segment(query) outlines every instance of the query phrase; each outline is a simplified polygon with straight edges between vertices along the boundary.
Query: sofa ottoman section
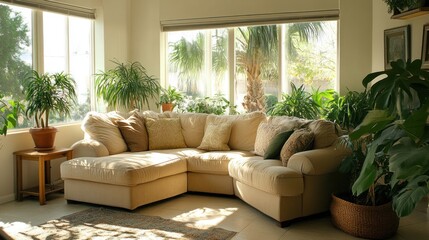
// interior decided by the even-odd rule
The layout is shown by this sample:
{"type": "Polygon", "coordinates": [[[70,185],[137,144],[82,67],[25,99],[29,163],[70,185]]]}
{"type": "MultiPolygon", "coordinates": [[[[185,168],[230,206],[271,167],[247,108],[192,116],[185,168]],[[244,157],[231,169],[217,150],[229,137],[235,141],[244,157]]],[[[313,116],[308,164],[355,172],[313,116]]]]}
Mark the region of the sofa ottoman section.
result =
{"type": "Polygon", "coordinates": [[[141,205],[167,198],[183,193],[187,191],[187,180],[186,175],[187,167],[186,160],[173,150],[153,151],[117,154],[103,157],[83,157],[70,160],[61,164],[61,175],[65,183],[65,198],[68,200],[75,200],[133,209],[141,205]]]}
{"type": "Polygon", "coordinates": [[[215,151],[204,153],[187,158],[188,176],[188,191],[203,192],[225,194],[232,195],[234,194],[233,190],[232,179],[229,175],[228,168],[229,162],[233,159],[238,159],[254,155],[250,152],[246,151],[215,151]]]}

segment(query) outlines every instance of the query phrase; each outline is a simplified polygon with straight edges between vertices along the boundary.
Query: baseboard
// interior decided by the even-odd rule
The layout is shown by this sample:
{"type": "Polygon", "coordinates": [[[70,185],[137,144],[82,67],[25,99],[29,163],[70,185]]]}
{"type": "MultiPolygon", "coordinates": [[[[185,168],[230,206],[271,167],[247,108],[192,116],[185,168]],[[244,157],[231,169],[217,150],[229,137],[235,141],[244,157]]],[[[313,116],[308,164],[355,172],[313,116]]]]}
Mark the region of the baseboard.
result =
{"type": "Polygon", "coordinates": [[[15,200],[15,194],[8,194],[10,195],[0,196],[0,204],[1,204],[13,201],[15,200]]]}

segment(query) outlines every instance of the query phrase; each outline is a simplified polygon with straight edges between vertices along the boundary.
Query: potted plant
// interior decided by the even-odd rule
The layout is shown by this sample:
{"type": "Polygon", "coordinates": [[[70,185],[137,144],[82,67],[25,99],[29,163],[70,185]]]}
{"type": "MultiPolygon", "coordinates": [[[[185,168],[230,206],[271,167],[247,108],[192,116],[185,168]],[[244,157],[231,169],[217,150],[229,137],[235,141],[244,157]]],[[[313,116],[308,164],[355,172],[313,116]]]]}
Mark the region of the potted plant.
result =
{"type": "Polygon", "coordinates": [[[49,118],[53,113],[62,114],[65,116],[69,116],[76,102],[75,81],[69,76],[71,75],[62,72],[53,74],[46,73],[41,75],[37,71],[33,71],[29,77],[25,79],[23,83],[25,99],[27,102],[26,113],[29,118],[34,117],[35,126],[29,130],[37,149],[45,150],[52,149],[54,145],[55,135],[57,131],[56,127],[49,126],[49,118]]]}
{"type": "MultiPolygon", "coordinates": [[[[429,115],[429,73],[421,69],[421,60],[407,61],[400,60],[391,63],[392,69],[368,74],[363,81],[363,85],[368,89],[369,101],[373,109],[369,111],[362,123],[349,135],[351,141],[358,142],[365,138],[364,144],[353,147],[352,158],[361,165],[356,168],[360,170],[351,188],[355,199],[361,199],[360,205],[371,205],[360,208],[359,212],[351,212],[349,207],[346,216],[336,216],[340,211],[336,205],[339,201],[334,200],[331,206],[331,212],[334,224],[343,230],[357,236],[369,238],[387,238],[395,233],[399,224],[399,218],[410,214],[421,199],[429,193],[429,159],[428,155],[429,129],[427,120],[429,115]],[[358,214],[363,213],[363,208],[369,211],[368,215],[361,216],[362,222],[357,222],[358,214]],[[348,229],[344,226],[346,221],[355,225],[348,229]],[[375,219],[370,219],[369,214],[376,214],[375,219]]],[[[357,202],[353,199],[340,199],[344,202],[357,202]]]]}
{"type": "Polygon", "coordinates": [[[388,6],[388,13],[393,13],[394,15],[407,11],[424,6],[426,6],[427,2],[426,0],[383,0],[388,6]]]}
{"type": "Polygon", "coordinates": [[[170,86],[166,89],[162,89],[161,93],[160,98],[159,104],[161,104],[162,110],[163,112],[168,111],[173,111],[174,107],[178,104],[179,104],[183,101],[184,97],[182,93],[180,91],[176,90],[176,88],[170,86]]]}
{"type": "Polygon", "coordinates": [[[22,105],[17,101],[13,100],[5,100],[3,94],[0,93],[0,135],[6,135],[9,128],[13,128],[16,127],[17,123],[18,116],[22,109],[22,105]]]}
{"type": "Polygon", "coordinates": [[[161,89],[158,80],[152,76],[148,75],[146,69],[138,62],[126,63],[126,64],[113,61],[116,66],[110,70],[96,74],[95,87],[96,94],[104,100],[106,101],[109,106],[123,108],[129,110],[138,109],[142,109],[145,105],[150,108],[148,100],[158,98],[161,89]]]}

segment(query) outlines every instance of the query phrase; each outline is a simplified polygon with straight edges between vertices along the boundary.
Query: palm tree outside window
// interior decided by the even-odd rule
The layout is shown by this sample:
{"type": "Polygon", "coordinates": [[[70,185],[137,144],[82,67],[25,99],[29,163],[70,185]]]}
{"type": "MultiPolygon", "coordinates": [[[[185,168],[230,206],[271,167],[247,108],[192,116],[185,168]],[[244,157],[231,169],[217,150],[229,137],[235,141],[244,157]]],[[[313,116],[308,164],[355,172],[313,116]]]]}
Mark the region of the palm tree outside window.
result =
{"type": "Polygon", "coordinates": [[[311,91],[311,87],[323,89],[335,88],[337,75],[336,69],[337,49],[336,41],[337,37],[336,21],[294,23],[275,25],[254,26],[234,28],[232,32],[227,29],[221,29],[175,32],[168,33],[167,67],[168,69],[167,84],[177,88],[189,96],[200,97],[213,96],[217,94],[223,94],[228,99],[232,92],[235,99],[229,99],[243,112],[264,111],[275,103],[282,93],[282,89],[287,89],[286,85],[293,83],[298,86],[303,85],[311,91]],[[229,41],[234,41],[234,49],[228,49],[229,41]],[[230,59],[229,51],[234,51],[235,59],[230,59]],[[234,79],[230,79],[229,71],[235,71],[234,79]],[[230,61],[234,62],[234,69],[228,69],[230,61]],[[228,86],[234,86],[233,90],[228,86]]]}

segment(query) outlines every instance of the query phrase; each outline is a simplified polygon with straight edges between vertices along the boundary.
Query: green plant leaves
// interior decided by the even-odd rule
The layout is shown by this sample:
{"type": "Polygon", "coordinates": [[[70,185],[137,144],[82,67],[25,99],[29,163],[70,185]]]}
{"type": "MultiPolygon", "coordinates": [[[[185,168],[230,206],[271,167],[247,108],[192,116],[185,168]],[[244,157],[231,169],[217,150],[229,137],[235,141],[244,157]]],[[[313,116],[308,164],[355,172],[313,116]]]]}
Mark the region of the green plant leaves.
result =
{"type": "Polygon", "coordinates": [[[408,215],[412,213],[416,206],[419,201],[424,197],[429,194],[429,176],[423,175],[415,178],[408,182],[407,186],[401,190],[398,194],[394,196],[393,201],[393,207],[396,213],[399,217],[403,217],[408,215]]]}

